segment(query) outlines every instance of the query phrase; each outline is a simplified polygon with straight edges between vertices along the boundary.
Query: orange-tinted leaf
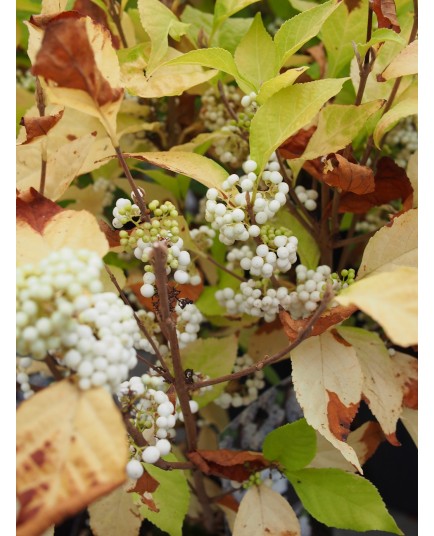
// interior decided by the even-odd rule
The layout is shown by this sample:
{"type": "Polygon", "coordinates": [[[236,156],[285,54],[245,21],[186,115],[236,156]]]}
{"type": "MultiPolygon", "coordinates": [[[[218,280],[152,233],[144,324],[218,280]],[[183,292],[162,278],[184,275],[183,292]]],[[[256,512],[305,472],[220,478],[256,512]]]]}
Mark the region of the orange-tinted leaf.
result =
{"type": "Polygon", "coordinates": [[[114,248],[120,246],[120,242],[119,231],[113,229],[104,221],[99,219],[98,223],[101,230],[105,235],[108,241],[109,245],[110,248],[114,248]]]}
{"type": "Polygon", "coordinates": [[[351,192],[360,195],[366,194],[374,191],[375,187],[374,178],[374,174],[371,168],[350,162],[346,158],[336,153],[331,159],[328,159],[327,163],[332,165],[333,169],[323,174],[321,180],[330,186],[338,188],[344,192],[351,192]]]}
{"type": "Polygon", "coordinates": [[[350,426],[358,410],[359,404],[351,404],[347,406],[344,405],[336,393],[326,390],[329,398],[327,408],[327,412],[329,427],[334,436],[341,441],[347,441],[348,435],[350,430],[350,426]]]}
{"type": "Polygon", "coordinates": [[[38,193],[34,188],[30,188],[30,190],[16,199],[16,214],[17,224],[24,223],[28,225],[38,233],[43,234],[44,228],[57,213],[64,211],[61,207],[38,193]]]}
{"type": "Polygon", "coordinates": [[[242,482],[248,479],[252,473],[262,470],[270,466],[270,463],[265,459],[261,453],[246,451],[234,451],[225,449],[219,450],[200,450],[188,454],[189,459],[203,472],[208,475],[212,475],[242,482]]]}
{"type": "Polygon", "coordinates": [[[378,23],[378,28],[388,28],[394,30],[397,34],[401,31],[398,19],[397,18],[395,2],[394,0],[370,0],[370,7],[375,13],[377,17],[378,23]]]}
{"type": "MultiPolygon", "coordinates": [[[[315,324],[309,336],[319,335],[331,327],[350,317],[357,309],[355,306],[340,306],[331,308],[322,314],[315,324]]],[[[300,332],[304,330],[309,321],[309,318],[305,319],[294,320],[289,313],[283,310],[279,311],[279,317],[290,343],[296,339],[300,332]]]]}
{"type": "Polygon", "coordinates": [[[26,131],[26,140],[23,144],[27,144],[36,138],[46,135],[50,129],[56,125],[63,115],[63,109],[54,115],[50,115],[39,117],[23,117],[19,123],[24,126],[26,131]]]}
{"type": "Polygon", "coordinates": [[[375,189],[372,193],[368,193],[364,195],[356,195],[351,192],[347,192],[342,195],[339,207],[339,213],[348,212],[362,214],[366,212],[372,207],[382,205],[396,199],[401,199],[406,210],[412,208],[413,189],[404,169],[400,168],[390,157],[383,157],[378,162],[375,177],[375,189]]]}
{"type": "Polygon", "coordinates": [[[310,139],[316,130],[318,128],[314,125],[306,129],[301,129],[295,134],[289,138],[280,146],[279,151],[284,157],[288,159],[299,158],[304,152],[307,146],[310,139]]]}
{"type": "Polygon", "coordinates": [[[94,2],[90,0],[76,0],[72,9],[84,16],[88,16],[98,23],[105,27],[110,32],[114,48],[119,49],[120,47],[120,41],[118,37],[111,32],[110,27],[108,21],[106,12],[94,2]]]}
{"type": "Polygon", "coordinates": [[[148,472],[144,471],[144,473],[135,483],[134,487],[127,489],[128,493],[132,493],[134,492],[143,495],[145,492],[152,493],[158,488],[159,482],[151,476],[148,472]]]}
{"type": "Polygon", "coordinates": [[[418,409],[418,360],[415,358],[401,352],[397,352],[392,358],[395,370],[396,377],[401,385],[404,394],[403,399],[403,406],[414,410],[418,409]]]}
{"type": "MultiPolygon", "coordinates": [[[[57,19],[47,25],[41,47],[38,53],[32,70],[35,75],[41,76],[56,83],[60,87],[85,91],[98,106],[117,101],[120,97],[123,90],[119,88],[112,88],[97,67],[94,55],[86,29],[86,18],[77,19],[69,18],[67,19],[57,19]]],[[[102,26],[100,31],[106,31],[102,26]]]]}

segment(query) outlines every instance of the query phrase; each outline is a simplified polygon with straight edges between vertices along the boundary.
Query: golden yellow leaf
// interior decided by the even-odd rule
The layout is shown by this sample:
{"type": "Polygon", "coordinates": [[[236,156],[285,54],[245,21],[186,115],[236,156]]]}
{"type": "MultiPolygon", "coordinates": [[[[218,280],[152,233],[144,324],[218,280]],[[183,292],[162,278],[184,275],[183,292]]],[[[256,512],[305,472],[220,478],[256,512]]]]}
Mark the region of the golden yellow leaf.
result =
{"type": "Polygon", "coordinates": [[[234,525],[233,536],[300,536],[301,532],[300,525],[296,515],[290,505],[282,496],[262,483],[260,486],[252,486],[247,492],[241,501],[234,525]]]}
{"type": "Polygon", "coordinates": [[[404,347],[417,344],[418,336],[418,274],[416,268],[405,267],[401,266],[390,272],[377,273],[358,281],[343,291],[336,299],[342,305],[355,305],[374,319],[382,326],[387,336],[395,343],[404,347]]]}
{"type": "Polygon", "coordinates": [[[21,506],[17,522],[17,536],[36,536],[51,525],[79,511],[92,501],[119,486],[125,479],[125,468],[128,458],[128,445],[122,418],[109,393],[102,388],[81,391],[70,381],[64,380],[34,395],[31,399],[22,403],[17,412],[17,496],[21,506]]]}
{"type": "Polygon", "coordinates": [[[357,277],[359,279],[369,274],[390,271],[402,266],[413,267],[417,267],[418,253],[418,213],[416,209],[412,209],[395,218],[390,226],[384,226],[370,239],[364,251],[359,271],[357,277]]]}
{"type": "Polygon", "coordinates": [[[139,512],[139,508],[134,502],[132,493],[128,493],[127,490],[132,484],[128,483],[111,492],[107,495],[99,499],[88,507],[90,519],[90,526],[94,536],[138,536],[142,521],[139,512]]]}
{"type": "Polygon", "coordinates": [[[417,74],[418,70],[418,40],[415,40],[404,48],[394,59],[384,71],[383,70],[382,77],[386,80],[388,80],[408,75],[417,74]]]}

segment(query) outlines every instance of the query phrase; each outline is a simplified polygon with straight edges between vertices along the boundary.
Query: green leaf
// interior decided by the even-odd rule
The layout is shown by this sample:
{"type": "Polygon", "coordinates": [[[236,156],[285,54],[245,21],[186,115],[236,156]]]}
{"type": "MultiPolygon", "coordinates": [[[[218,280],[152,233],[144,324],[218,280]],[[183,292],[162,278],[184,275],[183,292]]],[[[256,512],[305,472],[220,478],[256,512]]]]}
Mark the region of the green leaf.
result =
{"type": "Polygon", "coordinates": [[[388,42],[392,41],[400,44],[405,46],[406,42],[404,38],[399,34],[397,34],[394,30],[386,28],[381,28],[375,30],[372,34],[371,39],[366,43],[360,43],[356,46],[359,53],[362,58],[366,55],[367,50],[374,45],[379,43],[388,42]]]}
{"type": "Polygon", "coordinates": [[[313,428],[307,424],[306,419],[301,419],[290,424],[287,424],[276,429],[267,435],[264,441],[263,448],[264,456],[271,461],[278,461],[286,471],[291,471],[301,469],[310,463],[314,457],[316,452],[316,434],[313,428]]]}
{"type": "Polygon", "coordinates": [[[380,99],[360,106],[332,104],[325,107],[320,113],[319,120],[317,129],[310,140],[302,156],[302,160],[309,160],[335,152],[347,146],[356,136],[366,123],[369,117],[378,111],[384,103],[380,99]]]}
{"type": "Polygon", "coordinates": [[[310,39],[318,34],[323,24],[338,6],[337,0],[330,0],[330,1],[303,12],[290,19],[283,24],[276,34],[274,40],[277,50],[277,59],[278,67],[284,65],[286,61],[310,39]]]}
{"type": "MultiPolygon", "coordinates": [[[[181,358],[184,369],[190,368],[211,378],[215,378],[231,373],[236,359],[238,346],[238,338],[234,335],[222,338],[209,338],[197,340],[191,343],[185,348],[181,350],[181,358]]],[[[226,383],[221,383],[216,385],[210,390],[206,391],[202,394],[195,395],[194,399],[198,402],[200,406],[205,406],[220,395],[224,390],[226,383]]]]}
{"type": "MultiPolygon", "coordinates": [[[[159,512],[153,512],[146,506],[140,507],[140,513],[142,517],[150,521],[159,528],[167,533],[171,536],[182,536],[182,530],[183,522],[189,508],[190,496],[190,491],[185,473],[181,470],[165,471],[151,464],[145,464],[146,470],[153,478],[159,482],[159,486],[152,495],[159,512]]],[[[173,454],[163,457],[167,461],[177,461],[177,459],[173,454]]],[[[135,494],[139,502],[139,496],[135,494]]]]}
{"type": "Polygon", "coordinates": [[[302,73],[308,69],[307,65],[302,67],[299,67],[285,71],[284,73],[273,78],[265,82],[261,87],[256,101],[260,104],[262,104],[267,100],[274,94],[280,90],[287,87],[292,85],[302,73]]]}
{"type": "Polygon", "coordinates": [[[290,229],[299,240],[297,252],[301,262],[304,265],[309,269],[316,269],[320,258],[320,250],[316,240],[294,216],[287,211],[281,210],[273,221],[280,225],[290,229]]]}
{"type": "Polygon", "coordinates": [[[157,67],[168,51],[168,36],[170,35],[173,39],[178,40],[187,32],[188,25],[179,21],[172,11],[166,7],[163,3],[158,0],[139,0],[138,6],[141,22],[150,39],[152,44],[152,48],[147,67],[148,76],[157,67]]]}
{"type": "Polygon", "coordinates": [[[354,56],[354,51],[352,42],[359,43],[364,41],[366,36],[367,16],[368,11],[367,4],[367,0],[363,0],[358,7],[349,12],[345,2],[341,2],[339,6],[323,25],[320,35],[326,49],[328,62],[326,76],[331,77],[345,76],[348,72],[348,67],[351,60],[354,56]]]}
{"type": "Polygon", "coordinates": [[[250,133],[250,142],[251,158],[258,163],[258,174],[262,171],[272,153],[276,149],[288,138],[310,122],[326,102],[340,91],[346,79],[331,79],[329,80],[321,80],[303,84],[299,84],[283,89],[272,95],[258,111],[252,119],[250,133]]]}
{"type": "Polygon", "coordinates": [[[396,104],[385,114],[381,118],[374,131],[373,138],[376,146],[380,148],[381,141],[385,134],[394,128],[400,120],[406,117],[418,114],[418,108],[417,87],[415,94],[410,96],[396,104]]]}
{"type": "Polygon", "coordinates": [[[297,471],[288,471],[284,473],[293,486],[303,505],[314,518],[328,526],[359,531],[376,530],[382,530],[396,534],[403,535],[392,517],[388,512],[378,491],[372,483],[360,476],[337,469],[320,469],[310,468],[297,471]]]}
{"type": "Polygon", "coordinates": [[[278,74],[278,69],[276,63],[276,52],[273,40],[266,30],[262,22],[261,13],[257,13],[249,30],[243,38],[235,51],[234,57],[237,68],[243,77],[254,85],[256,93],[263,83],[272,78],[278,74]]]}
{"type": "Polygon", "coordinates": [[[260,0],[216,0],[214,12],[213,27],[213,32],[227,19],[232,15],[236,13],[246,7],[260,0]]]}

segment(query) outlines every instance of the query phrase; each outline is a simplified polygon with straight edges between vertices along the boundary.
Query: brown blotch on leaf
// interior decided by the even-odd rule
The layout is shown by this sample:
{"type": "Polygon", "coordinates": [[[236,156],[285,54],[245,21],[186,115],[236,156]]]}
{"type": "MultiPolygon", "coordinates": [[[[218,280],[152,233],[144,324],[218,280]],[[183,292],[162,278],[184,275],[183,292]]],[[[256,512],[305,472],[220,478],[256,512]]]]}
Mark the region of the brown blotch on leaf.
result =
{"type": "Polygon", "coordinates": [[[406,407],[416,410],[418,409],[418,381],[413,378],[409,378],[405,383],[404,389],[403,404],[406,407]]]}
{"type": "Polygon", "coordinates": [[[378,447],[385,439],[385,435],[379,423],[374,421],[370,421],[367,427],[360,440],[365,446],[367,450],[365,454],[363,459],[363,463],[367,461],[376,451],[378,447]]]}
{"type": "MultiPolygon", "coordinates": [[[[86,28],[86,19],[82,17],[78,19],[72,18],[54,20],[47,25],[43,39],[32,70],[33,74],[54,82],[60,87],[85,91],[99,106],[116,101],[121,97],[123,90],[119,88],[112,88],[99,70],[97,66],[86,28]]],[[[108,32],[104,27],[100,26],[101,32],[108,32]]]]}
{"type": "Polygon", "coordinates": [[[350,430],[350,426],[358,410],[359,404],[350,404],[349,406],[345,406],[339,398],[337,394],[331,391],[327,390],[329,401],[327,407],[327,413],[329,428],[338,440],[346,442],[350,430]]]}
{"type": "Polygon", "coordinates": [[[40,117],[22,117],[20,124],[25,127],[26,133],[26,140],[23,144],[27,144],[36,138],[47,135],[47,134],[58,122],[62,118],[63,114],[63,109],[57,113],[53,115],[44,116],[40,117]]]}
{"type": "Polygon", "coordinates": [[[88,16],[94,20],[94,21],[103,26],[110,32],[112,43],[114,48],[119,49],[120,47],[120,39],[115,35],[111,32],[106,12],[94,2],[90,0],[76,0],[72,9],[84,16],[88,16]]]}
{"type": "Polygon", "coordinates": [[[344,0],[344,2],[349,12],[359,7],[360,7],[361,1],[362,0],[344,0]]]}
{"type": "Polygon", "coordinates": [[[341,344],[348,347],[349,347],[353,346],[341,336],[336,329],[332,329],[331,332],[330,332],[336,341],[341,344]]]}
{"type": "Polygon", "coordinates": [[[44,464],[46,457],[46,456],[43,450],[39,449],[34,452],[31,455],[32,460],[37,464],[35,465],[41,466],[44,464]]]}
{"type": "Polygon", "coordinates": [[[45,227],[56,214],[63,211],[61,207],[52,201],[39,194],[34,188],[31,188],[16,199],[16,213],[17,225],[24,223],[31,227],[40,234],[42,234],[45,227]]]}
{"type": "Polygon", "coordinates": [[[68,134],[66,137],[69,141],[73,141],[77,139],[77,136],[76,136],[72,134],[68,134]]]}
{"type": "Polygon", "coordinates": [[[395,432],[394,432],[390,434],[386,434],[385,436],[388,442],[394,446],[398,446],[397,447],[401,446],[401,444],[397,438],[395,432]]]}
{"type": "Polygon", "coordinates": [[[147,492],[152,494],[158,488],[159,482],[155,479],[147,472],[145,471],[141,477],[137,480],[133,488],[128,489],[127,492],[130,493],[134,492],[142,495],[147,492]]]}
{"type": "Polygon", "coordinates": [[[370,0],[369,4],[371,8],[375,13],[377,17],[378,23],[378,28],[386,28],[391,29],[397,33],[401,31],[399,23],[396,12],[395,0],[370,0]]]}
{"type": "Polygon", "coordinates": [[[75,11],[71,10],[70,11],[66,11],[59,13],[54,14],[38,15],[32,15],[30,18],[30,23],[35,26],[43,30],[45,30],[48,25],[55,21],[67,19],[79,19],[82,15],[75,11]]]}

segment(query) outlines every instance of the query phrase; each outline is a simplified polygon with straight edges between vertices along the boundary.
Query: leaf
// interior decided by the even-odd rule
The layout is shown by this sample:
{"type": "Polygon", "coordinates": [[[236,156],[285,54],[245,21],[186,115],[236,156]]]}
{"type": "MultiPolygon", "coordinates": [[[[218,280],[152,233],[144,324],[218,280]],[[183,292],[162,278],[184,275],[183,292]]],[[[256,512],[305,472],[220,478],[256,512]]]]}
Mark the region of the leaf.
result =
{"type": "Polygon", "coordinates": [[[400,446],[395,435],[398,418],[400,417],[403,394],[400,386],[396,379],[392,361],[383,342],[377,334],[359,328],[345,327],[338,327],[336,331],[348,342],[352,345],[356,352],[363,375],[363,381],[362,394],[370,409],[380,424],[388,440],[396,446],[400,446]]]}
{"type": "Polygon", "coordinates": [[[326,72],[326,77],[336,77],[348,74],[348,67],[351,60],[354,56],[353,42],[358,43],[364,41],[366,36],[366,14],[368,9],[367,0],[363,0],[358,7],[350,12],[344,2],[341,2],[338,7],[325,22],[321,28],[320,37],[326,49],[328,62],[326,72]]]}
{"type": "Polygon", "coordinates": [[[404,407],[401,416],[401,420],[405,427],[407,431],[415,443],[416,447],[418,447],[418,411],[410,409],[411,408],[404,407]]]}
{"type": "MultiPolygon", "coordinates": [[[[119,49],[121,45],[120,38],[111,31],[106,11],[96,3],[91,0],[75,0],[72,10],[79,12],[82,16],[88,16],[94,20],[97,23],[105,27],[110,32],[112,41],[114,48],[119,49]]],[[[124,14],[121,16],[124,17],[124,14]]]]}
{"type": "Polygon", "coordinates": [[[264,82],[274,77],[278,74],[278,68],[275,61],[276,55],[275,45],[272,38],[266,30],[262,21],[261,14],[257,13],[249,30],[242,39],[235,52],[234,57],[235,63],[241,75],[255,87],[257,93],[264,82]]]}
{"type": "Polygon", "coordinates": [[[341,199],[339,207],[339,213],[351,212],[358,214],[365,214],[371,207],[380,206],[396,199],[401,199],[403,204],[403,208],[407,210],[412,207],[412,202],[413,190],[405,171],[401,168],[389,157],[381,157],[377,164],[377,169],[375,175],[375,190],[369,194],[360,195],[350,192],[343,193],[341,199]]]}
{"type": "Polygon", "coordinates": [[[359,279],[370,274],[393,270],[399,267],[417,267],[418,247],[417,235],[418,219],[418,213],[417,209],[412,209],[395,218],[390,225],[382,227],[369,241],[365,249],[357,277],[359,279]]]}
{"type": "Polygon", "coordinates": [[[300,525],[296,515],[290,505],[282,496],[262,483],[260,486],[252,486],[243,498],[240,505],[235,521],[233,536],[300,536],[301,532],[300,525]]]}
{"type": "MultiPolygon", "coordinates": [[[[232,335],[224,338],[209,338],[197,340],[191,343],[185,348],[181,350],[181,357],[184,369],[189,368],[208,376],[215,378],[231,373],[237,356],[238,340],[236,336],[232,335]]],[[[202,394],[198,393],[194,397],[200,406],[204,406],[219,396],[225,390],[226,383],[221,383],[213,386],[212,390],[206,391],[202,394]]]]}
{"type": "Polygon", "coordinates": [[[270,463],[263,457],[262,453],[247,451],[239,451],[223,449],[217,450],[198,450],[187,454],[188,458],[205,474],[226,478],[240,482],[248,480],[251,474],[263,470],[270,466],[270,463]]]}
{"type": "Polygon", "coordinates": [[[405,47],[383,72],[381,75],[381,79],[388,80],[398,78],[403,76],[417,74],[418,72],[418,40],[416,40],[405,47]]]}
{"type": "Polygon", "coordinates": [[[49,15],[55,13],[61,12],[65,10],[67,4],[67,0],[42,0],[41,13],[43,15],[49,15]]]}
{"type": "Polygon", "coordinates": [[[370,4],[377,17],[378,23],[378,28],[390,28],[397,33],[401,32],[399,22],[397,18],[395,2],[394,0],[371,0],[370,4]]]}
{"type": "Polygon", "coordinates": [[[286,470],[296,470],[301,469],[310,463],[315,456],[316,448],[316,435],[314,429],[308,425],[305,419],[301,419],[290,424],[287,424],[274,430],[266,436],[263,445],[263,452],[265,457],[270,461],[278,461],[281,466],[286,470]]]}
{"type": "Polygon", "coordinates": [[[293,486],[303,505],[314,518],[328,526],[359,531],[376,530],[382,530],[396,534],[403,535],[394,520],[388,512],[382,499],[375,486],[363,477],[337,469],[319,469],[310,468],[285,473],[293,486]]]}
{"type": "Polygon", "coordinates": [[[374,174],[371,168],[350,162],[346,158],[339,154],[335,154],[326,162],[325,169],[332,165],[332,169],[321,175],[319,180],[321,180],[330,186],[335,187],[344,192],[351,192],[360,195],[364,195],[375,190],[374,174]]]}
{"type": "MultiPolygon", "coordinates": [[[[342,322],[351,316],[357,309],[355,306],[349,307],[338,306],[336,307],[331,307],[322,314],[315,323],[311,331],[309,336],[316,336],[321,334],[331,327],[342,322]]],[[[286,335],[290,342],[293,342],[297,337],[306,327],[310,320],[310,318],[294,320],[288,312],[282,310],[278,314],[286,335]]]]}
{"type": "Polygon", "coordinates": [[[357,412],[361,396],[363,381],[362,372],[354,348],[332,330],[310,338],[303,342],[291,352],[292,368],[292,376],[297,399],[304,412],[307,423],[317,430],[337,448],[341,451],[346,459],[362,472],[359,461],[353,448],[346,443],[350,425],[357,412]]]}
{"type": "Polygon", "coordinates": [[[259,104],[263,104],[267,100],[273,95],[282,89],[292,85],[308,68],[307,66],[303,66],[288,70],[281,74],[264,82],[261,86],[256,100],[259,104]]]}
{"type": "MultiPolygon", "coordinates": [[[[384,28],[380,28],[373,31],[371,39],[366,43],[361,43],[357,45],[357,49],[361,57],[364,57],[367,51],[370,47],[374,47],[374,45],[380,44],[380,45],[386,42],[392,41],[401,45],[405,46],[406,42],[404,38],[400,35],[395,32],[391,29],[384,28]]],[[[379,47],[376,47],[378,52],[379,47]]]]}
{"type": "Polygon", "coordinates": [[[88,507],[90,527],[94,536],[118,536],[121,534],[124,536],[138,536],[141,524],[142,523],[137,505],[134,503],[132,495],[128,493],[125,484],[92,504],[88,507]]]}
{"type": "Polygon", "coordinates": [[[271,323],[265,323],[256,328],[255,331],[248,336],[248,342],[247,353],[255,362],[261,359],[266,355],[272,355],[280,351],[288,345],[288,340],[281,326],[279,319],[277,319],[271,323]]]}
{"type": "Polygon", "coordinates": [[[128,458],[128,445],[122,418],[109,393],[104,388],[94,388],[83,392],[67,379],[43,389],[20,405],[17,412],[17,496],[21,506],[17,522],[17,536],[27,536],[38,534],[53,523],[57,523],[85,508],[89,503],[120,485],[125,479],[125,468],[128,458]]]}
{"type": "Polygon", "coordinates": [[[418,204],[418,151],[417,151],[411,155],[408,161],[406,173],[413,189],[413,208],[417,208],[418,204]]]}
{"type": "Polygon", "coordinates": [[[51,128],[53,128],[63,116],[63,110],[61,110],[53,115],[47,115],[40,117],[23,117],[20,124],[23,125],[26,131],[26,140],[23,144],[28,144],[34,140],[46,135],[51,128]]]}
{"type": "Polygon", "coordinates": [[[209,188],[213,187],[223,193],[221,185],[227,178],[228,174],[224,168],[209,158],[193,153],[181,151],[169,151],[165,152],[157,152],[124,154],[126,158],[134,158],[174,172],[183,174],[196,180],[209,188]]]}
{"type": "MultiPolygon", "coordinates": [[[[157,512],[151,510],[146,506],[140,506],[139,510],[142,517],[147,519],[163,531],[167,532],[171,536],[182,536],[182,528],[183,522],[188,510],[190,499],[190,491],[184,471],[180,470],[165,471],[151,464],[146,464],[146,470],[159,484],[158,488],[152,494],[152,498],[158,510],[157,512]]],[[[177,461],[175,455],[171,454],[163,458],[167,461],[177,461]]],[[[135,500],[141,501],[137,494],[135,500]]]]}
{"type": "Polygon", "coordinates": [[[401,352],[395,352],[395,354],[392,358],[396,378],[400,385],[403,393],[403,406],[413,410],[418,409],[418,360],[415,358],[401,352]]]}
{"type": "Polygon", "coordinates": [[[382,105],[382,101],[377,100],[360,106],[332,104],[325,107],[320,113],[319,119],[316,131],[312,135],[302,156],[303,160],[310,160],[330,153],[334,153],[350,144],[362,129],[369,118],[380,109],[382,105]]]}
{"type": "Polygon", "coordinates": [[[318,34],[322,26],[327,19],[338,7],[338,3],[334,0],[331,0],[321,5],[312,8],[291,18],[283,24],[277,32],[274,39],[277,52],[277,61],[278,67],[283,66],[287,60],[309,40],[318,34]]]}
{"type": "Polygon", "coordinates": [[[166,54],[168,50],[168,35],[177,40],[187,32],[188,25],[179,21],[173,12],[161,2],[157,0],[139,0],[138,4],[138,8],[142,25],[150,38],[152,47],[147,66],[147,75],[149,75],[155,70],[166,54]]]}
{"type": "Polygon", "coordinates": [[[17,206],[16,210],[17,220],[17,265],[38,262],[50,253],[66,247],[74,249],[87,249],[97,252],[102,258],[108,250],[108,243],[104,235],[100,230],[98,223],[93,215],[85,211],[62,210],[59,206],[40,195],[34,189],[30,189],[30,196],[28,200],[17,198],[17,206]]]}
{"type": "Polygon", "coordinates": [[[360,280],[342,291],[340,295],[335,298],[342,305],[355,305],[379,323],[383,328],[387,336],[396,344],[405,347],[417,344],[418,336],[418,326],[417,317],[418,311],[417,292],[418,288],[417,284],[418,278],[417,269],[405,266],[401,266],[390,272],[381,271],[360,280]]]}
{"type": "Polygon", "coordinates": [[[42,42],[32,70],[34,74],[43,77],[52,83],[44,89],[51,102],[69,106],[99,118],[113,139],[116,128],[116,116],[122,99],[123,91],[120,85],[120,72],[116,54],[112,46],[110,34],[104,27],[94,23],[88,16],[84,18],[65,18],[55,19],[47,25],[42,42]]]}
{"type": "Polygon", "coordinates": [[[418,102],[417,95],[413,98],[409,98],[401,101],[394,106],[385,114],[380,119],[375,128],[373,136],[376,146],[380,148],[381,141],[385,134],[391,130],[397,125],[400,120],[406,117],[418,114],[418,102]]]}
{"type": "Polygon", "coordinates": [[[268,159],[274,150],[278,148],[284,141],[312,120],[319,110],[328,100],[339,92],[346,79],[339,79],[335,80],[321,80],[303,84],[298,84],[281,90],[271,96],[258,110],[251,121],[250,142],[251,158],[258,163],[258,174],[262,171],[268,159]]]}
{"type": "MultiPolygon", "coordinates": [[[[379,423],[372,421],[368,421],[355,430],[349,433],[347,441],[350,446],[354,449],[361,464],[362,465],[375,453],[379,445],[385,438],[379,423]]],[[[342,469],[346,471],[355,472],[355,467],[350,464],[335,447],[320,434],[316,432],[317,444],[317,451],[314,458],[308,466],[314,468],[333,468],[342,469]]]]}
{"type": "Polygon", "coordinates": [[[257,2],[259,0],[216,0],[214,11],[213,28],[213,32],[223,24],[229,17],[248,6],[252,4],[257,2]]]}

